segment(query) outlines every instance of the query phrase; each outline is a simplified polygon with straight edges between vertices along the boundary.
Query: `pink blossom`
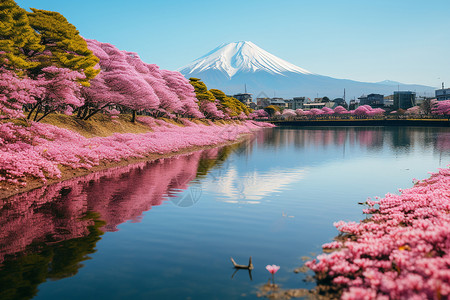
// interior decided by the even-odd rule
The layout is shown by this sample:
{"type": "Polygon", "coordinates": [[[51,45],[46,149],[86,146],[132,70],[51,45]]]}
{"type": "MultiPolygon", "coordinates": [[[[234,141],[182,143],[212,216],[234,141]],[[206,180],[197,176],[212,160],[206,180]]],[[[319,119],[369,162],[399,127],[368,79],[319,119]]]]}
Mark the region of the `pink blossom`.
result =
{"type": "Polygon", "coordinates": [[[280,266],[274,265],[267,265],[266,268],[271,274],[275,274],[280,268],[280,266]]]}

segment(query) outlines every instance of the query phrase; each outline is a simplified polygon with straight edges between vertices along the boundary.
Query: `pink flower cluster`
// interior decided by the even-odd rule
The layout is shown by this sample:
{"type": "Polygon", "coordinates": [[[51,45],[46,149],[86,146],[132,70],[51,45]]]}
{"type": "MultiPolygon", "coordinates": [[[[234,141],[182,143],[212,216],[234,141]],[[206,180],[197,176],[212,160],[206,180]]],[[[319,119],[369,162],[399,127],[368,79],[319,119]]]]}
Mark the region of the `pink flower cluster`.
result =
{"type": "Polygon", "coordinates": [[[450,115],[450,100],[445,100],[443,101],[437,101],[433,102],[434,105],[432,111],[434,114],[441,115],[450,115]]]}
{"type": "MultiPolygon", "coordinates": [[[[295,111],[296,116],[308,116],[331,115],[338,115],[347,114],[359,116],[373,116],[382,115],[386,112],[382,109],[378,108],[373,108],[368,105],[361,105],[356,110],[352,110],[348,111],[348,110],[341,106],[337,106],[337,107],[333,109],[326,107],[321,108],[323,109],[314,108],[309,110],[297,109],[295,111]]],[[[289,110],[289,114],[291,114],[291,110],[289,110]]]]}
{"type": "Polygon", "coordinates": [[[344,290],[342,299],[449,299],[450,293],[450,169],[441,169],[436,173],[432,174],[430,178],[420,181],[415,180],[414,187],[400,191],[401,195],[387,194],[383,199],[367,200],[368,208],[363,212],[372,214],[371,218],[357,223],[339,221],[335,225],[343,235],[344,239],[323,245],[327,249],[340,249],[329,254],[323,254],[305,264],[327,281],[339,286],[344,290]]]}
{"type": "Polygon", "coordinates": [[[43,89],[39,86],[37,81],[26,78],[21,78],[14,73],[13,71],[7,70],[2,67],[0,70],[0,119],[15,118],[24,117],[22,109],[23,105],[36,102],[35,98],[41,96],[43,93],[43,89]]]}
{"type": "Polygon", "coordinates": [[[118,161],[132,157],[139,158],[151,153],[165,154],[178,151],[187,147],[213,145],[235,140],[242,134],[249,133],[262,127],[272,125],[252,121],[223,125],[201,125],[185,120],[184,127],[179,126],[149,117],[140,117],[139,121],[151,127],[152,131],[140,134],[121,134],[117,133],[107,137],[86,138],[72,131],[47,124],[32,122],[29,128],[7,123],[0,124],[0,181],[5,181],[16,184],[25,184],[27,176],[39,178],[45,182],[47,178],[61,177],[60,165],[75,168],[90,168],[98,164],[102,161],[118,161]]]}

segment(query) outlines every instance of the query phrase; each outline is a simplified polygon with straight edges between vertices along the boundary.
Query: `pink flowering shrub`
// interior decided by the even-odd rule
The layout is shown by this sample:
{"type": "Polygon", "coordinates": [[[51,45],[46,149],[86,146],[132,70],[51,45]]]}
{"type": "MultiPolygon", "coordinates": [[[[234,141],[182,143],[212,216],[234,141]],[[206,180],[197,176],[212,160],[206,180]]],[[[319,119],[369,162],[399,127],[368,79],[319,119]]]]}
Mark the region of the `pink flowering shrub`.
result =
{"type": "Polygon", "coordinates": [[[363,105],[361,106],[360,106],[353,111],[350,111],[351,114],[359,116],[372,116],[383,115],[385,112],[386,111],[380,108],[375,108],[375,109],[368,105],[363,105]]]}
{"type": "Polygon", "coordinates": [[[291,109],[284,109],[282,115],[283,117],[288,118],[296,117],[297,115],[295,111],[291,109]]]}
{"type": "Polygon", "coordinates": [[[269,117],[267,116],[269,116],[267,112],[263,109],[258,109],[260,110],[254,110],[253,113],[256,114],[257,118],[269,117]]]}
{"type": "Polygon", "coordinates": [[[417,116],[421,114],[422,112],[421,108],[418,106],[413,106],[415,107],[408,108],[405,112],[406,116],[407,115],[417,116]]]}
{"type": "Polygon", "coordinates": [[[314,116],[321,115],[325,113],[320,109],[314,108],[309,110],[309,115],[314,116]]]}
{"type": "Polygon", "coordinates": [[[342,106],[338,106],[334,109],[334,113],[339,114],[345,114],[350,113],[342,106]]]}
{"type": "Polygon", "coordinates": [[[330,108],[326,107],[324,107],[322,108],[323,114],[328,115],[334,114],[334,110],[330,108]]]}
{"type": "Polygon", "coordinates": [[[368,208],[363,211],[373,215],[362,223],[338,221],[335,225],[343,235],[339,240],[322,246],[326,249],[339,249],[331,254],[322,254],[312,261],[306,263],[322,280],[343,289],[342,299],[449,299],[450,292],[450,169],[441,169],[436,173],[432,174],[430,178],[420,181],[414,179],[415,184],[412,188],[400,191],[401,195],[387,194],[383,199],[367,200],[368,208]]]}
{"type": "Polygon", "coordinates": [[[301,116],[305,115],[305,114],[304,110],[299,108],[300,109],[296,109],[295,112],[297,116],[301,116]]]}

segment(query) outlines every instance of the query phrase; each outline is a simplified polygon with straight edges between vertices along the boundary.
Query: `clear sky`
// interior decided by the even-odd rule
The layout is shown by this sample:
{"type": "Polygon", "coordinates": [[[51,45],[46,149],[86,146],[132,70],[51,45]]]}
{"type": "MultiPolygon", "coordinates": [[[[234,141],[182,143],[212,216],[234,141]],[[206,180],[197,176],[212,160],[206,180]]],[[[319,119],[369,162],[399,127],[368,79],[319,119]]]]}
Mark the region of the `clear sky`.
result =
{"type": "Polygon", "coordinates": [[[243,40],[251,41],[272,54],[317,74],[362,81],[376,82],[388,79],[403,82],[439,86],[442,81],[450,88],[450,0],[279,0],[230,0],[226,1],[206,0],[79,0],[73,1],[51,0],[17,0],[18,4],[24,8],[32,7],[60,12],[77,28],[84,37],[114,44],[120,49],[137,52],[146,63],[154,63],[165,69],[175,70],[187,64],[223,43],[243,40]]]}

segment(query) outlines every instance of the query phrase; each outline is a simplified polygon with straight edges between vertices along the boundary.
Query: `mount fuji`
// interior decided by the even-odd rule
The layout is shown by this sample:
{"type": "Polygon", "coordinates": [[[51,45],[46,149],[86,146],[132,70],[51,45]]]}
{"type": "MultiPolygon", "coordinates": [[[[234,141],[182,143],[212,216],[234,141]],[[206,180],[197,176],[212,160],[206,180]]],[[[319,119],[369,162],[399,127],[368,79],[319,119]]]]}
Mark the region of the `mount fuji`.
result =
{"type": "Polygon", "coordinates": [[[187,78],[193,77],[200,78],[210,88],[222,89],[226,94],[244,93],[244,85],[254,97],[265,97],[275,95],[279,97],[289,97],[304,96],[312,98],[317,96],[342,97],[345,89],[347,98],[359,97],[364,94],[376,93],[391,95],[396,89],[414,91],[419,95],[434,95],[435,88],[421,85],[412,85],[397,83],[393,85],[392,81],[385,81],[377,83],[362,82],[345,79],[338,79],[313,73],[300,67],[290,63],[262,49],[250,41],[242,41],[223,44],[179,70],[187,78]]]}

